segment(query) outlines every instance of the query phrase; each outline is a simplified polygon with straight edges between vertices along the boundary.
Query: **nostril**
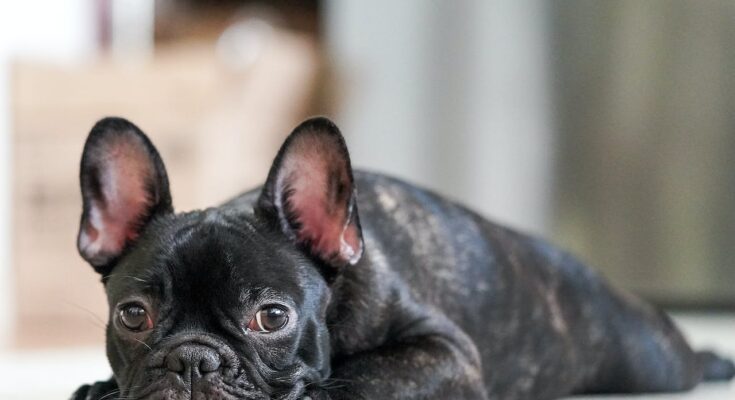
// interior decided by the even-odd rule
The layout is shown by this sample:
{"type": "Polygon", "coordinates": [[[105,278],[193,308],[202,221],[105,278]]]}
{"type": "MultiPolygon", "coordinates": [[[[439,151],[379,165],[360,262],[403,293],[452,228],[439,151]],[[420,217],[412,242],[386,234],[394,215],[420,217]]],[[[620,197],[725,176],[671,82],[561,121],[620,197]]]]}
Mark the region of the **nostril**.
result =
{"type": "Polygon", "coordinates": [[[210,350],[203,355],[200,362],[199,367],[200,372],[204,374],[205,373],[215,372],[219,370],[221,366],[222,361],[220,355],[214,351],[210,350]]]}
{"type": "Polygon", "coordinates": [[[169,371],[184,375],[192,375],[196,376],[218,371],[221,367],[222,361],[221,356],[213,349],[207,346],[197,345],[181,345],[173,350],[166,356],[165,365],[169,371]]]}

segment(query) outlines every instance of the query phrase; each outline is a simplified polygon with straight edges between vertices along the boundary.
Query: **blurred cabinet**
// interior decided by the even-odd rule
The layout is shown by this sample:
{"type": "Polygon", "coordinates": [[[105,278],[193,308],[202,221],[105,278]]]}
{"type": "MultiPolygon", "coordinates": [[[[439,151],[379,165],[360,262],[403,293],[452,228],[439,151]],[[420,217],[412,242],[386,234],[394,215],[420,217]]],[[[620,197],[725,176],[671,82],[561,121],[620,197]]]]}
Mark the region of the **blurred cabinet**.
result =
{"type": "Polygon", "coordinates": [[[158,50],[151,62],[130,65],[101,60],[75,66],[54,66],[20,61],[14,65],[12,78],[13,140],[12,254],[16,289],[15,346],[26,347],[103,343],[107,306],[99,277],[78,256],[75,243],[81,205],[78,183],[78,167],[84,140],[91,127],[101,117],[115,115],[130,119],[149,135],[161,153],[169,173],[175,208],[179,211],[214,205],[262,181],[282,140],[310,111],[321,59],[318,48],[311,37],[274,29],[253,62],[239,69],[220,63],[212,45],[194,42],[158,50]]]}

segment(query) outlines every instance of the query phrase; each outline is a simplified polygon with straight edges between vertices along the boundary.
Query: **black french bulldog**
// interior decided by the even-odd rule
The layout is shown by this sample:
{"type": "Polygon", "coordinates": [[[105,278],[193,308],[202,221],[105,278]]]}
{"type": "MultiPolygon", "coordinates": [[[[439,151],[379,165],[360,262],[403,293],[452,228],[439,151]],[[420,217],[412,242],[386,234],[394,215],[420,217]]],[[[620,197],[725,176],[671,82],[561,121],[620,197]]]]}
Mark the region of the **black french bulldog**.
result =
{"type": "Polygon", "coordinates": [[[551,399],[578,393],[683,391],[705,380],[728,380],[735,374],[733,363],[708,352],[693,352],[666,314],[608,285],[600,276],[568,254],[540,240],[494,224],[462,206],[427,191],[381,175],[352,171],[346,145],[336,125],[324,118],[313,118],[299,125],[281,147],[263,187],[244,194],[216,208],[176,214],[173,210],[166,171],[157,150],[137,127],[124,119],[106,118],[94,125],[85,145],[80,174],[83,208],[77,248],[102,277],[110,305],[106,351],[115,376],[110,381],[82,386],[73,399],[372,399],[551,399]]]}

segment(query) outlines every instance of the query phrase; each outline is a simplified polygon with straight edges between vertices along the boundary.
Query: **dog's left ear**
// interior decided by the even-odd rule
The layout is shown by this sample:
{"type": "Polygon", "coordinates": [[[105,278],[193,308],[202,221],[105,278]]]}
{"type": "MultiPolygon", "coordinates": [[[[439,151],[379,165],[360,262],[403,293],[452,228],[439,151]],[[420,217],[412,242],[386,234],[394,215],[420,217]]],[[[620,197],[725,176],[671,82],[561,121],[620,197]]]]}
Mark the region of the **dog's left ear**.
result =
{"type": "Polygon", "coordinates": [[[83,203],[83,209],[78,237],[78,249],[83,258],[91,264],[98,273],[107,274],[111,268],[111,264],[137,239],[149,221],[156,216],[173,212],[172,203],[166,171],[158,152],[146,136],[137,126],[121,118],[105,118],[97,123],[92,129],[85,144],[80,169],[80,180],[83,203]]]}
{"type": "Polygon", "coordinates": [[[318,117],[307,120],[299,125],[284,142],[272,166],[256,207],[256,211],[276,220],[283,232],[313,256],[334,267],[340,267],[359,262],[363,252],[363,242],[356,202],[356,191],[347,147],[339,130],[329,119],[318,117]]]}

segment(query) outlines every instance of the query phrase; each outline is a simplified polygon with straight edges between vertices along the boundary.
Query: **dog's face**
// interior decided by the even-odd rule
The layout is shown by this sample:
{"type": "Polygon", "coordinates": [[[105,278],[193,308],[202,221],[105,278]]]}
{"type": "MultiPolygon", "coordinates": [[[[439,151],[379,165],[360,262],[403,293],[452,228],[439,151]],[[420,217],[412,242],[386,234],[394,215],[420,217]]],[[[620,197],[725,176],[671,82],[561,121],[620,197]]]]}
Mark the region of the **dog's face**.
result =
{"type": "Polygon", "coordinates": [[[301,397],[305,385],[319,381],[329,374],[329,338],[325,318],[330,299],[329,280],[343,268],[358,261],[362,253],[362,240],[355,202],[352,175],[344,142],[336,127],[324,118],[307,121],[292,133],[277,156],[266,183],[252,211],[229,207],[179,214],[173,212],[165,169],[155,148],[136,126],[120,119],[103,119],[93,128],[85,146],[80,177],[84,204],[78,243],[80,253],[103,277],[110,307],[107,335],[108,356],[123,398],[180,399],[288,399],[301,397]]]}
{"type": "Polygon", "coordinates": [[[299,384],[316,380],[328,371],[329,345],[324,318],[329,289],[312,262],[287,246],[282,239],[256,220],[245,220],[211,211],[157,219],[139,240],[146,246],[133,246],[109,274],[106,286],[110,305],[110,319],[108,327],[108,352],[118,383],[136,397],[158,392],[161,398],[175,398],[190,391],[210,398],[269,399],[271,395],[299,390],[299,384]]]}

